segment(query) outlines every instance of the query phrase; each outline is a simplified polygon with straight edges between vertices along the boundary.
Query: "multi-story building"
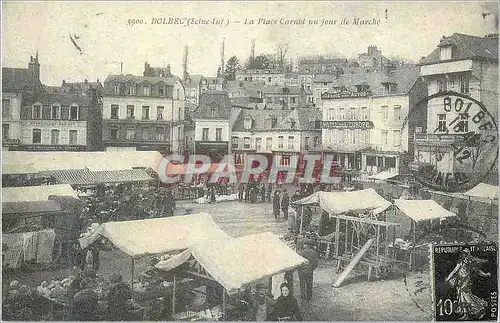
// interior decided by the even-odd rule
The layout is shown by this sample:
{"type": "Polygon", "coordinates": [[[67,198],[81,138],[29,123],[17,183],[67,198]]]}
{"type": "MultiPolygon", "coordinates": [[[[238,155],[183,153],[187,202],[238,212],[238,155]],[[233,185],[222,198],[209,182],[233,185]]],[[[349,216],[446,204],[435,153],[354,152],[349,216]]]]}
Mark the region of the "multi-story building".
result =
{"type": "Polygon", "coordinates": [[[445,93],[453,97],[453,92],[472,98],[482,103],[489,113],[494,117],[498,115],[498,34],[480,37],[456,33],[448,37],[442,37],[436,49],[420,61],[420,73],[428,88],[429,96],[437,94],[435,98],[429,100],[426,107],[427,119],[423,125],[421,133],[415,133],[415,144],[414,161],[417,163],[430,165],[443,174],[459,172],[469,172],[472,159],[456,160],[461,157],[456,155],[452,146],[457,147],[463,145],[464,134],[471,132],[483,132],[480,128],[483,123],[474,121],[473,117],[477,111],[465,113],[455,106],[457,97],[454,96],[453,109],[444,109],[443,100],[445,93]],[[443,93],[442,97],[438,93],[443,93]]]}
{"type": "Polygon", "coordinates": [[[321,131],[320,113],[318,110],[309,108],[299,108],[292,111],[283,110],[267,111],[242,109],[240,112],[232,129],[231,144],[231,148],[234,154],[234,159],[236,164],[242,164],[246,160],[247,154],[257,154],[265,156],[268,160],[269,166],[273,163],[277,165],[285,165],[296,164],[299,160],[301,153],[305,153],[316,148],[320,147],[321,131]]]}
{"type": "Polygon", "coordinates": [[[3,149],[16,149],[20,142],[21,138],[21,109],[23,97],[27,94],[42,93],[42,85],[40,81],[40,66],[37,53],[35,57],[31,56],[28,68],[2,68],[2,145],[3,149]]]}
{"type": "Polygon", "coordinates": [[[219,91],[207,90],[202,93],[198,107],[192,112],[191,117],[195,123],[194,130],[194,154],[209,156],[213,162],[220,162],[224,156],[229,155],[231,151],[229,146],[229,142],[231,134],[231,124],[232,120],[231,113],[231,103],[227,93],[219,91]]]}
{"type": "Polygon", "coordinates": [[[333,90],[322,94],[323,128],[323,151],[327,154],[332,154],[334,160],[343,167],[377,173],[385,169],[396,171],[399,169],[400,156],[409,150],[409,127],[404,126],[405,119],[412,108],[418,101],[426,96],[426,87],[419,79],[418,68],[403,68],[387,74],[383,73],[370,73],[343,75],[336,80],[332,86],[333,90]]]}
{"type": "Polygon", "coordinates": [[[321,95],[326,92],[333,90],[333,86],[334,82],[338,77],[334,75],[330,74],[322,74],[318,75],[315,75],[313,82],[311,91],[313,95],[312,102],[317,106],[321,106],[321,95]]]}
{"type": "Polygon", "coordinates": [[[205,77],[201,75],[188,75],[186,79],[183,80],[183,83],[185,91],[185,97],[186,107],[190,106],[194,107],[198,105],[201,94],[203,91],[208,89],[207,81],[205,77]]]}
{"type": "Polygon", "coordinates": [[[225,88],[226,84],[227,81],[222,77],[206,77],[207,84],[207,88],[208,90],[221,91],[225,88]]]}
{"type": "Polygon", "coordinates": [[[367,53],[358,54],[357,62],[361,73],[370,72],[375,72],[390,71],[396,68],[395,64],[390,60],[383,55],[380,49],[378,49],[376,45],[372,45],[368,47],[367,53]]]}
{"type": "Polygon", "coordinates": [[[309,97],[307,91],[302,87],[289,87],[271,86],[260,84],[253,84],[252,86],[248,85],[247,90],[249,97],[258,99],[262,99],[262,101],[268,109],[272,109],[292,110],[299,107],[307,105],[307,101],[309,97]]]}
{"type": "Polygon", "coordinates": [[[105,148],[116,147],[126,147],[138,150],[155,150],[165,153],[183,153],[184,145],[184,121],[185,105],[184,88],[180,79],[174,76],[135,76],[129,75],[109,75],[104,82],[103,109],[103,123],[102,138],[105,148]]]}
{"type": "Polygon", "coordinates": [[[235,76],[237,81],[254,82],[263,83],[261,84],[267,85],[284,86],[285,84],[286,75],[284,71],[271,69],[263,70],[257,69],[259,70],[241,70],[237,71],[235,76]]]}

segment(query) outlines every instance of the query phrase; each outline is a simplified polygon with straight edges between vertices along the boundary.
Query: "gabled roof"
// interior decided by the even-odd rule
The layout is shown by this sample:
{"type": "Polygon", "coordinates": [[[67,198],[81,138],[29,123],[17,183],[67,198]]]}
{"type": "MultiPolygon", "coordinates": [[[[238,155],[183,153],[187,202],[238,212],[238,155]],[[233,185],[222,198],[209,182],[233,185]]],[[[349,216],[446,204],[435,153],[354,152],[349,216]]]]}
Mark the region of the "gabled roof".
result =
{"type": "Polygon", "coordinates": [[[2,91],[8,92],[9,91],[33,91],[34,88],[41,88],[41,83],[39,81],[35,81],[39,84],[34,84],[34,79],[32,73],[29,69],[21,68],[2,68],[2,91]]]}
{"type": "Polygon", "coordinates": [[[498,60],[498,37],[495,38],[491,37],[480,37],[469,35],[454,33],[452,36],[441,38],[439,46],[427,56],[420,60],[420,65],[426,65],[440,62],[440,47],[449,45],[453,46],[452,55],[452,60],[478,59],[481,60],[498,60]]]}
{"type": "Polygon", "coordinates": [[[62,106],[70,106],[74,104],[81,106],[88,106],[90,103],[91,97],[87,95],[78,94],[74,93],[43,93],[41,94],[35,94],[27,95],[23,101],[23,106],[30,106],[34,104],[39,102],[43,105],[51,105],[57,103],[62,106]]]}
{"type": "Polygon", "coordinates": [[[110,82],[117,83],[125,83],[129,82],[138,83],[145,83],[149,82],[151,84],[157,84],[162,82],[168,85],[173,86],[180,79],[176,76],[164,77],[155,77],[137,76],[129,74],[125,75],[116,75],[110,74],[104,82],[106,83],[110,82]]]}
{"type": "Polygon", "coordinates": [[[200,98],[200,102],[197,108],[193,111],[192,116],[193,120],[200,119],[230,119],[231,102],[226,92],[217,91],[211,90],[207,90],[202,93],[200,98]],[[215,113],[213,117],[211,112],[213,107],[215,109],[215,113]]]}
{"type": "Polygon", "coordinates": [[[291,130],[290,118],[296,122],[293,130],[301,131],[308,130],[314,130],[314,122],[310,122],[309,117],[310,116],[321,119],[320,111],[315,109],[303,108],[293,110],[252,110],[242,109],[237,118],[232,129],[235,132],[245,132],[250,131],[244,128],[244,122],[245,118],[250,117],[252,118],[253,122],[251,131],[261,131],[284,130],[291,130]],[[271,118],[272,116],[276,117],[277,122],[275,127],[271,128],[271,118]]]}
{"type": "Polygon", "coordinates": [[[189,75],[188,78],[183,81],[183,85],[187,88],[194,88],[200,85],[202,79],[204,79],[204,76],[202,75],[189,75]]]}

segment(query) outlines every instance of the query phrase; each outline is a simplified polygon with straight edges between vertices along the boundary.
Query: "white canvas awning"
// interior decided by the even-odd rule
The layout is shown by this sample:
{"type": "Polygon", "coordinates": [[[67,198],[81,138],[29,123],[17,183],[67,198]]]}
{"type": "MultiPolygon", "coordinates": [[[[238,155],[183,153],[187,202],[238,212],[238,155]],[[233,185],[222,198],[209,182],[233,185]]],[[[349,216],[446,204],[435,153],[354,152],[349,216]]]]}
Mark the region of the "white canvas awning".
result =
{"type": "Polygon", "coordinates": [[[385,180],[398,176],[399,174],[395,172],[383,171],[379,173],[374,175],[368,176],[369,179],[380,180],[385,180]]]}
{"type": "Polygon", "coordinates": [[[394,205],[406,215],[416,222],[453,217],[458,215],[452,212],[445,209],[441,206],[434,200],[408,200],[396,199],[394,205]]]}
{"type": "Polygon", "coordinates": [[[495,186],[483,183],[479,183],[479,184],[475,186],[475,187],[464,193],[463,194],[467,196],[483,198],[494,200],[492,199],[498,199],[498,186],[495,186]]]}
{"type": "Polygon", "coordinates": [[[16,187],[2,188],[2,202],[11,202],[34,201],[44,201],[49,200],[49,196],[67,196],[71,197],[78,198],[77,192],[68,184],[60,184],[56,185],[31,186],[25,187],[16,187]]]}
{"type": "Polygon", "coordinates": [[[379,213],[390,207],[391,203],[383,198],[375,190],[371,189],[366,189],[357,191],[345,192],[317,192],[307,197],[293,203],[293,204],[304,205],[318,205],[325,211],[331,214],[339,214],[351,211],[353,212],[369,210],[374,210],[375,213],[379,213]]]}
{"type": "MultiPolygon", "coordinates": [[[[245,236],[237,238],[231,238],[198,244],[190,248],[191,254],[206,271],[229,292],[237,290],[251,283],[258,281],[263,278],[270,277],[298,267],[306,263],[306,259],[302,257],[271,233],[267,232],[259,234],[245,236]]],[[[174,260],[169,259],[156,265],[158,269],[169,270],[174,260]]],[[[187,260],[185,254],[181,254],[176,257],[182,258],[187,260]]]]}
{"type": "Polygon", "coordinates": [[[210,239],[223,238],[228,237],[213,220],[208,213],[204,212],[199,214],[142,220],[130,221],[110,222],[102,224],[94,233],[87,237],[80,238],[79,241],[82,248],[85,248],[102,236],[109,239],[115,246],[127,254],[134,258],[143,256],[149,254],[158,254],[184,250],[194,245],[210,239]]]}

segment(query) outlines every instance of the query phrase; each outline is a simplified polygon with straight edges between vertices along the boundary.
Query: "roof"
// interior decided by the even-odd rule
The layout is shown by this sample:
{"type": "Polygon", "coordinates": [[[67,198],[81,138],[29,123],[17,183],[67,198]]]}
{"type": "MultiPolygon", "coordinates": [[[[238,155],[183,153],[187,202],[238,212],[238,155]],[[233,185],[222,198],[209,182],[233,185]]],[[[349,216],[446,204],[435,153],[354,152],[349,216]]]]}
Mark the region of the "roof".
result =
{"type": "Polygon", "coordinates": [[[318,74],[320,75],[315,75],[313,81],[315,83],[321,83],[326,82],[330,83],[334,81],[337,77],[336,75],[328,74],[318,74]]]}
{"type": "Polygon", "coordinates": [[[456,216],[456,214],[445,209],[441,206],[434,200],[406,200],[398,199],[394,201],[395,206],[405,214],[416,222],[438,219],[456,216]]]}
{"type": "Polygon", "coordinates": [[[240,74],[285,74],[285,71],[277,69],[250,69],[248,70],[239,70],[235,73],[240,74]]]}
{"type": "Polygon", "coordinates": [[[197,108],[192,114],[193,119],[227,119],[229,118],[232,105],[229,97],[226,92],[217,91],[213,90],[206,90],[201,94],[200,98],[200,102],[197,108]],[[216,111],[212,117],[212,108],[216,111]]]}
{"type": "Polygon", "coordinates": [[[40,81],[37,81],[38,84],[34,84],[33,79],[32,71],[28,69],[24,68],[7,68],[3,67],[2,70],[2,91],[8,92],[9,91],[33,91],[35,86],[39,88],[41,87],[40,81]]]}
{"type": "Polygon", "coordinates": [[[114,183],[137,182],[150,181],[154,179],[143,169],[129,169],[125,170],[100,171],[80,170],[69,170],[57,171],[52,174],[54,176],[58,183],[74,185],[85,185],[105,183],[114,183]]]}
{"type": "MultiPolygon", "coordinates": [[[[214,240],[213,243],[206,243],[198,244],[190,248],[190,253],[207,272],[213,278],[219,283],[229,292],[233,292],[247,285],[258,281],[264,278],[273,276],[301,266],[308,261],[298,254],[270,232],[244,236],[237,238],[230,238],[214,240]]],[[[171,269],[170,263],[177,259],[171,259],[159,263],[155,266],[160,269],[171,269]]],[[[179,256],[187,260],[190,256],[185,254],[179,256]]]]}
{"type": "Polygon", "coordinates": [[[2,188],[2,202],[12,202],[35,201],[45,201],[49,200],[49,196],[68,196],[78,198],[77,192],[73,190],[71,186],[67,184],[59,184],[57,185],[29,186],[25,187],[14,187],[2,188]]]}
{"type": "Polygon", "coordinates": [[[79,239],[80,244],[83,249],[101,237],[105,237],[111,241],[115,246],[130,256],[135,258],[150,254],[158,254],[184,250],[204,241],[217,238],[223,238],[227,236],[214,221],[209,213],[204,212],[196,214],[143,220],[112,222],[108,222],[101,225],[94,233],[89,236],[79,239]]]}
{"type": "Polygon", "coordinates": [[[495,38],[491,37],[481,37],[463,34],[455,33],[451,36],[442,38],[437,48],[424,58],[420,60],[420,65],[432,64],[441,62],[440,57],[440,46],[451,45],[453,46],[452,55],[452,60],[478,59],[483,60],[498,60],[498,37],[495,38]]]}
{"type": "Polygon", "coordinates": [[[164,83],[168,85],[173,86],[180,79],[176,76],[164,77],[156,77],[138,76],[129,74],[125,75],[117,75],[109,74],[104,83],[125,83],[129,82],[140,83],[148,83],[153,84],[164,83]]]}
{"type": "Polygon", "coordinates": [[[53,213],[62,212],[63,210],[59,204],[59,203],[53,200],[49,200],[45,201],[33,201],[11,202],[2,202],[2,215],[9,214],[46,213],[53,213]]]}
{"type": "Polygon", "coordinates": [[[261,131],[280,130],[291,130],[291,120],[295,120],[295,125],[293,129],[298,131],[315,130],[315,124],[310,117],[312,118],[321,120],[321,113],[319,110],[307,108],[299,108],[292,110],[259,110],[241,109],[241,110],[236,119],[232,128],[233,132],[261,131]],[[252,127],[250,130],[245,129],[244,122],[247,117],[253,118],[252,127]],[[277,122],[275,127],[271,128],[271,120],[272,116],[276,117],[277,122]]]}
{"type": "Polygon", "coordinates": [[[371,189],[366,189],[357,191],[345,192],[326,192],[320,191],[293,203],[293,204],[304,205],[318,205],[325,211],[331,214],[339,214],[347,212],[356,212],[369,210],[373,210],[374,213],[379,213],[391,206],[391,203],[383,198],[375,190],[371,189]]]}
{"type": "Polygon", "coordinates": [[[498,186],[491,185],[484,183],[479,183],[479,184],[475,186],[475,187],[464,193],[463,194],[468,196],[485,198],[490,199],[498,199],[498,186]]]}
{"type": "Polygon", "coordinates": [[[18,174],[34,174],[38,172],[38,170],[31,164],[2,164],[2,174],[13,174],[11,175],[18,174]]]}
{"type": "Polygon", "coordinates": [[[193,88],[199,86],[201,81],[204,77],[203,75],[189,75],[187,79],[183,81],[183,85],[187,88],[193,88]]]}
{"type": "Polygon", "coordinates": [[[62,106],[70,106],[74,104],[81,106],[87,106],[90,104],[91,96],[74,93],[41,93],[39,94],[35,94],[27,95],[23,100],[23,106],[30,106],[36,103],[40,103],[43,105],[47,105],[58,104],[62,106]]]}

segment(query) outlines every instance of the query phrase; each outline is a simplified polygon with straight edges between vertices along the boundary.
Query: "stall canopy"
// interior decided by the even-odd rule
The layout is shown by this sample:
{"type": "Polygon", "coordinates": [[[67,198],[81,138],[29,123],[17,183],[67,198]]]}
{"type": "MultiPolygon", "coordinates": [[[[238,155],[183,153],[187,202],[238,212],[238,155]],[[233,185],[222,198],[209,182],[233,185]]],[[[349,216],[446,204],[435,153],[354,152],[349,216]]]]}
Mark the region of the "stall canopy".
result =
{"type": "Polygon", "coordinates": [[[45,201],[49,200],[49,196],[68,196],[78,198],[77,192],[68,184],[60,184],[58,185],[28,186],[26,187],[16,187],[2,188],[2,202],[11,202],[34,201],[45,201]]]}
{"type": "Polygon", "coordinates": [[[140,182],[149,181],[153,180],[146,170],[140,169],[129,169],[125,170],[100,171],[80,170],[66,170],[53,172],[53,175],[59,184],[60,183],[75,185],[89,185],[111,183],[140,182]]]}
{"type": "Polygon", "coordinates": [[[31,174],[35,174],[38,172],[36,168],[31,164],[3,164],[2,167],[2,174],[11,175],[31,174]]]}
{"type": "Polygon", "coordinates": [[[19,214],[57,213],[64,211],[59,204],[59,203],[53,200],[46,201],[34,201],[12,202],[6,202],[2,203],[2,215],[19,214]]]}
{"type": "Polygon", "coordinates": [[[366,189],[357,191],[345,192],[317,192],[307,197],[293,203],[293,204],[304,205],[318,205],[325,211],[331,214],[339,214],[347,212],[353,212],[369,210],[373,210],[374,213],[379,213],[391,206],[391,203],[383,198],[375,190],[371,189],[366,189]]]}
{"type": "Polygon", "coordinates": [[[429,220],[439,219],[457,216],[456,214],[452,212],[445,209],[441,206],[434,200],[406,200],[396,199],[395,202],[395,206],[414,221],[417,222],[429,220]]]}
{"type": "Polygon", "coordinates": [[[209,239],[227,238],[228,237],[213,220],[208,213],[203,212],[198,214],[141,220],[104,223],[95,231],[90,235],[79,240],[81,247],[85,248],[102,236],[108,239],[118,248],[130,256],[136,258],[149,254],[157,254],[183,250],[209,239]]]}
{"type": "Polygon", "coordinates": [[[395,172],[383,171],[379,173],[374,175],[368,176],[369,179],[380,180],[385,180],[398,176],[398,173],[395,172]]]}
{"type": "Polygon", "coordinates": [[[473,197],[485,198],[493,200],[494,199],[498,199],[498,186],[495,186],[483,183],[480,183],[470,190],[462,194],[473,197]]]}
{"type": "MultiPolygon", "coordinates": [[[[218,282],[229,292],[237,290],[251,283],[258,281],[263,278],[270,277],[275,275],[298,267],[306,263],[306,259],[302,257],[280,240],[273,233],[268,232],[235,238],[228,238],[212,242],[207,242],[198,244],[190,248],[191,254],[202,267],[218,282]]],[[[177,260],[173,259],[156,264],[157,268],[167,270],[172,268],[171,263],[177,260]]],[[[186,252],[176,256],[180,259],[188,259],[186,252]]]]}

